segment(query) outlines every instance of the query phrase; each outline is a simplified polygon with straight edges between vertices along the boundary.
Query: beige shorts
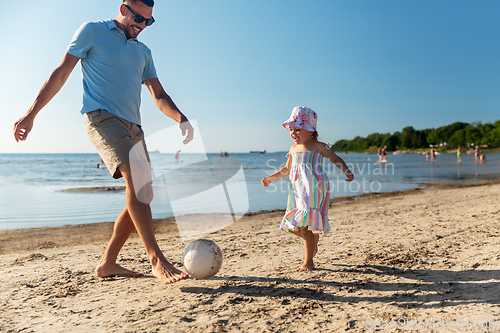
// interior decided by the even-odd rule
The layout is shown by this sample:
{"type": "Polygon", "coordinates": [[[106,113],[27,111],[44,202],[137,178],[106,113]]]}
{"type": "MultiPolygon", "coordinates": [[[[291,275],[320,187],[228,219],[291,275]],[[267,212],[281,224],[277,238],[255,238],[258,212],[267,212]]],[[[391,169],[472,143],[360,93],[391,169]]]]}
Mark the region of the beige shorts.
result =
{"type": "Polygon", "coordinates": [[[117,179],[122,177],[121,173],[118,169],[119,166],[130,162],[130,152],[138,142],[142,142],[141,150],[145,152],[144,158],[148,160],[145,164],[149,163],[149,159],[142,129],[139,125],[132,123],[112,114],[105,110],[100,109],[92,112],[85,113],[85,126],[87,134],[112,176],[117,179]]]}

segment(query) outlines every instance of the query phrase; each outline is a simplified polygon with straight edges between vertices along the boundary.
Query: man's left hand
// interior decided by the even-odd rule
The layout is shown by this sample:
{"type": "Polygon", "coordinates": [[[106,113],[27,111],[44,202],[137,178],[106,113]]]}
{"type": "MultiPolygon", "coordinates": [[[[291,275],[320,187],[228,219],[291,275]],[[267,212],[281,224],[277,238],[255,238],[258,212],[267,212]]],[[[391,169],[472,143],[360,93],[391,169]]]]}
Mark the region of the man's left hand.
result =
{"type": "Polygon", "coordinates": [[[193,140],[194,134],[194,129],[189,122],[189,121],[185,120],[187,121],[181,121],[181,124],[180,122],[179,126],[181,130],[182,136],[186,136],[185,141],[184,139],[183,143],[186,144],[193,140]]]}

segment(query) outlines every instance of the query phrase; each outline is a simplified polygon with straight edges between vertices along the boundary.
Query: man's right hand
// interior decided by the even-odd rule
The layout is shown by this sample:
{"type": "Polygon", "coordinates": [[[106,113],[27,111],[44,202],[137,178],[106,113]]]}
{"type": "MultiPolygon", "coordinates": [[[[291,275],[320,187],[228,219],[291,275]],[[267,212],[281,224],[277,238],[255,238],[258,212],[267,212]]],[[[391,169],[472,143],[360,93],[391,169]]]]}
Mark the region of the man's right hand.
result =
{"type": "Polygon", "coordinates": [[[14,135],[16,142],[25,141],[33,126],[35,116],[59,91],[65,83],[74,68],[80,59],[68,53],[66,53],[61,63],[52,73],[49,78],[44,84],[40,90],[33,104],[26,114],[17,121],[14,125],[14,135]]]}
{"type": "Polygon", "coordinates": [[[14,135],[16,142],[23,141],[25,141],[27,137],[33,126],[33,118],[26,115],[25,115],[15,122],[14,127],[14,135]]]}

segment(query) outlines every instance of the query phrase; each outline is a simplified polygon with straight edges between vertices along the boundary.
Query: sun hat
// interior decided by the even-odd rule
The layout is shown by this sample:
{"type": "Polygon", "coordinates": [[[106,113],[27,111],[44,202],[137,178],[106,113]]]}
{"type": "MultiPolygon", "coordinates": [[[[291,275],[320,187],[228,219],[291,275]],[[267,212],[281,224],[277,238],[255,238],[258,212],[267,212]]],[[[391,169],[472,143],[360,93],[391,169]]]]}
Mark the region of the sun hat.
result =
{"type": "Polygon", "coordinates": [[[317,114],[311,109],[307,107],[303,106],[298,106],[293,108],[292,113],[289,119],[282,123],[282,124],[286,129],[288,125],[289,126],[300,128],[313,132],[317,132],[316,128],[317,122],[317,114]]]}

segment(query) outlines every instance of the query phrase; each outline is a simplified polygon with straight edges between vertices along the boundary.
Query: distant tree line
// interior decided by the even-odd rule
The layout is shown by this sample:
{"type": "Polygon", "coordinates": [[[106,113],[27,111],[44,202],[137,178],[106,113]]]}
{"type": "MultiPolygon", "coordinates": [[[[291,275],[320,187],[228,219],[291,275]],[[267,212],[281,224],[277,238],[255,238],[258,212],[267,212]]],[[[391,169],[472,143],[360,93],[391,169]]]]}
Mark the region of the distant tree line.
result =
{"type": "Polygon", "coordinates": [[[483,124],[480,122],[466,123],[458,122],[435,129],[416,130],[411,126],[406,127],[400,132],[382,134],[378,133],[371,134],[364,138],[357,136],[351,140],[339,140],[331,147],[335,151],[341,151],[362,152],[373,151],[382,146],[387,146],[388,151],[429,148],[432,145],[446,144],[448,149],[454,149],[460,146],[465,148],[474,145],[486,145],[490,148],[500,147],[500,119],[493,124],[489,123],[483,124]]]}

